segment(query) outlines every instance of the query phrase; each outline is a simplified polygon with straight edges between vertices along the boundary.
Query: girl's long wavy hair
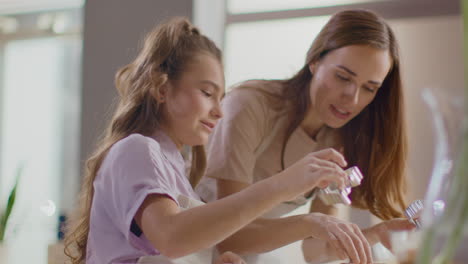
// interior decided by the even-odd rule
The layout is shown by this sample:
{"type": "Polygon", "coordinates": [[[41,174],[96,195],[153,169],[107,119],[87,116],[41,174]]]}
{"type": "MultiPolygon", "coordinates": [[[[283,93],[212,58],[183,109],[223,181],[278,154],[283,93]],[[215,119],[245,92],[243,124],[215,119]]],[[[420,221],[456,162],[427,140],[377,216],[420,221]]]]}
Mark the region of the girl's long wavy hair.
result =
{"type": "Polygon", "coordinates": [[[389,51],[393,64],[381,87],[372,102],[357,116],[337,131],[343,144],[345,156],[349,165],[358,165],[364,175],[364,179],[359,187],[353,188],[351,195],[354,207],[370,210],[375,215],[382,219],[389,219],[395,217],[401,217],[405,206],[404,194],[406,190],[405,165],[407,153],[407,138],[405,124],[403,94],[400,72],[400,66],[399,49],[393,31],[381,17],[370,11],[357,9],[341,11],[333,15],[315,39],[307,54],[306,61],[302,69],[291,78],[279,81],[284,88],[280,97],[294,103],[282,148],[281,155],[282,166],[284,170],[284,155],[287,142],[294,131],[298,128],[305,117],[307,111],[311,104],[309,88],[313,76],[309,69],[309,64],[319,61],[331,51],[350,45],[365,45],[389,51]]]}
{"type": "MultiPolygon", "coordinates": [[[[97,149],[86,162],[85,173],[79,199],[79,208],[73,218],[65,240],[65,253],[70,257],[73,264],[85,264],[87,243],[90,221],[90,211],[94,193],[93,182],[103,161],[109,150],[115,143],[133,133],[139,133],[145,135],[150,135],[158,128],[158,123],[161,119],[160,105],[156,99],[159,94],[159,90],[166,82],[176,80],[182,75],[187,64],[197,55],[202,53],[211,55],[221,63],[222,59],[221,52],[216,45],[196,28],[185,18],[174,18],[157,27],[147,35],[142,49],[134,61],[120,69],[116,75],[115,84],[119,94],[119,103],[108,127],[98,145],[97,149]]],[[[192,150],[192,165],[190,173],[190,183],[194,187],[203,175],[206,165],[206,156],[203,146],[194,146],[192,150]]]]}

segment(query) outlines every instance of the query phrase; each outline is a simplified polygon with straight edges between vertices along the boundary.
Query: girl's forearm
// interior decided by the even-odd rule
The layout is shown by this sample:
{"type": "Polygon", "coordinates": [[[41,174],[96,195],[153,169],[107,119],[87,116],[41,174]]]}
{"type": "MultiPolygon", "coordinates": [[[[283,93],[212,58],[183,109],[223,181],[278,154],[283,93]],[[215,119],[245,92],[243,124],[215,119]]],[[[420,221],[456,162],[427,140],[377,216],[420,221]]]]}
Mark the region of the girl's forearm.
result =
{"type": "Polygon", "coordinates": [[[165,237],[164,241],[165,255],[172,258],[180,257],[214,245],[225,239],[234,233],[257,217],[265,213],[277,204],[287,199],[294,191],[283,188],[284,184],[279,180],[274,177],[270,177],[237,193],[205,205],[186,210],[167,217],[163,226],[166,230],[164,231],[165,237]]]}
{"type": "Polygon", "coordinates": [[[303,240],[302,247],[303,256],[307,263],[322,263],[327,262],[334,261],[339,259],[335,252],[329,244],[325,241],[314,238],[308,238],[303,240]]]}
{"type": "Polygon", "coordinates": [[[240,255],[255,254],[267,252],[305,238],[310,236],[311,230],[310,224],[304,215],[297,215],[288,217],[271,219],[259,218],[237,232],[217,245],[221,252],[227,251],[232,251],[240,255]]]}
{"type": "MultiPolygon", "coordinates": [[[[302,248],[304,258],[307,262],[312,263],[319,263],[332,261],[340,259],[339,258],[334,249],[325,241],[313,238],[308,238],[303,241],[302,248]]],[[[378,237],[374,231],[371,226],[371,228],[363,229],[362,232],[366,238],[371,247],[379,242],[380,242],[378,237]]]]}

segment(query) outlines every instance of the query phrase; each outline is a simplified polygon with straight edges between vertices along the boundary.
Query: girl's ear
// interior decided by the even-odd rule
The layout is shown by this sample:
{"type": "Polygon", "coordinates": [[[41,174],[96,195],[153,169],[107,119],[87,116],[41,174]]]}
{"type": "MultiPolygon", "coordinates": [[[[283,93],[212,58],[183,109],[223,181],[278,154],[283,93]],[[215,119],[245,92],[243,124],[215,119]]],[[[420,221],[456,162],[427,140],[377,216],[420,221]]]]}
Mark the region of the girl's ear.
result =
{"type": "Polygon", "coordinates": [[[167,99],[168,91],[170,88],[171,84],[167,81],[157,89],[154,95],[156,100],[160,104],[164,103],[167,99]]]}
{"type": "Polygon", "coordinates": [[[318,62],[316,61],[317,62],[313,62],[309,63],[309,70],[312,75],[316,72],[316,70],[318,62]]]}

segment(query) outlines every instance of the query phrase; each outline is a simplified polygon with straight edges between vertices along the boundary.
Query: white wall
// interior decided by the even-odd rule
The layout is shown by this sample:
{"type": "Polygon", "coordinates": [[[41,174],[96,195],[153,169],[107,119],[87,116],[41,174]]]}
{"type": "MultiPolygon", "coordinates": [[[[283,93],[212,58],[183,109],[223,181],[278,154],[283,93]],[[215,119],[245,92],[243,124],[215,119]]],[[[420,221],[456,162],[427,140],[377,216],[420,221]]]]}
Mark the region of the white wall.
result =
{"type": "Polygon", "coordinates": [[[192,0],[160,0],[156,1],[148,0],[129,1],[125,0],[99,0],[97,1],[86,1],[85,9],[83,55],[82,113],[81,128],[81,159],[83,163],[94,149],[96,140],[100,136],[112,113],[111,106],[117,94],[114,84],[114,75],[119,68],[129,63],[133,60],[141,46],[144,36],[157,24],[171,16],[184,16],[192,19],[192,0]]]}

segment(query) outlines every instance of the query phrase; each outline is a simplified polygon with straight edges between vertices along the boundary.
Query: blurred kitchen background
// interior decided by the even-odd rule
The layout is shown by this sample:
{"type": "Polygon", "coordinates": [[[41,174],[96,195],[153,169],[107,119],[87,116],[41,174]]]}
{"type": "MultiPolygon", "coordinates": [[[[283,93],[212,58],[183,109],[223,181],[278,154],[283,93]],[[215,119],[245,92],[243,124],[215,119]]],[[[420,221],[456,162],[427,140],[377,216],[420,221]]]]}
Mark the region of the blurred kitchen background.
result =
{"type": "MultiPolygon", "coordinates": [[[[254,78],[284,78],[292,75],[303,65],[306,52],[314,38],[331,14],[343,9],[364,8],[376,11],[386,18],[396,33],[401,49],[403,81],[405,86],[409,142],[408,177],[410,181],[408,201],[424,198],[433,162],[434,145],[433,138],[432,117],[421,97],[421,90],[431,88],[437,95],[453,102],[455,111],[462,111],[464,79],[463,42],[463,26],[461,0],[201,0],[93,0],[0,0],[0,209],[5,206],[19,167],[23,168],[17,191],[17,199],[0,253],[8,255],[8,264],[47,263],[47,247],[62,238],[58,227],[62,216],[71,213],[79,188],[83,163],[91,152],[109,117],[117,94],[113,85],[115,71],[133,59],[142,43],[143,36],[156,24],[171,16],[187,16],[223,49],[227,88],[239,81],[254,78]]],[[[378,221],[366,212],[354,210],[343,210],[342,216],[364,227],[378,221]]],[[[278,251],[290,263],[303,263],[298,242],[278,251]]]]}

